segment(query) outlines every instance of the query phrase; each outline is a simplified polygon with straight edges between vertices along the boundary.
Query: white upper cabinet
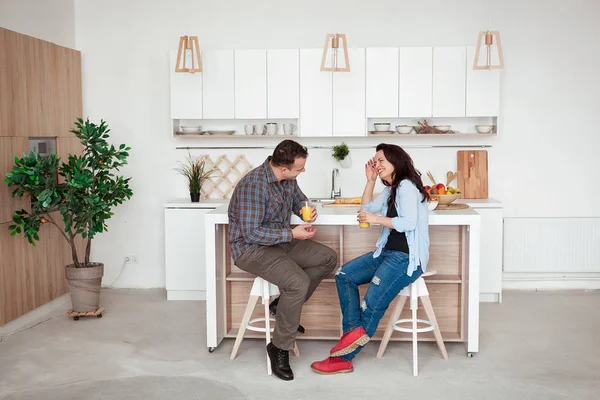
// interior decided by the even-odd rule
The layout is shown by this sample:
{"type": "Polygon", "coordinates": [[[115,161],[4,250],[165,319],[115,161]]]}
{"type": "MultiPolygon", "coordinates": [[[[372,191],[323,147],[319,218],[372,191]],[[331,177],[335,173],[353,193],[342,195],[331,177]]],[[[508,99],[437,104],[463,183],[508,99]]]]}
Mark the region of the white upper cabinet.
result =
{"type": "Polygon", "coordinates": [[[360,49],[348,49],[350,68],[350,72],[333,72],[333,136],[366,136],[365,96],[365,48],[360,49]]]}
{"type": "Polygon", "coordinates": [[[300,57],[298,49],[284,49],[280,50],[267,50],[267,117],[274,119],[295,119],[299,118],[300,83],[299,81],[300,75],[299,69],[300,57]]]}
{"type": "Polygon", "coordinates": [[[333,92],[332,88],[333,80],[332,72],[325,72],[320,70],[322,54],[323,49],[302,49],[300,52],[300,118],[299,127],[301,136],[332,136],[333,125],[332,121],[333,109],[333,92]]]}
{"type": "Polygon", "coordinates": [[[234,90],[234,54],[233,50],[206,50],[202,52],[203,75],[203,119],[235,119],[234,90]]]}
{"type": "Polygon", "coordinates": [[[432,96],[433,74],[433,47],[408,47],[399,49],[399,117],[403,117],[424,118],[432,116],[432,96]]]}
{"type": "Polygon", "coordinates": [[[265,119],[267,116],[267,57],[266,50],[235,50],[235,119],[265,119]]]}
{"type": "Polygon", "coordinates": [[[465,117],[466,70],[466,46],[458,47],[435,47],[433,50],[433,117],[465,117]]]}
{"type": "Polygon", "coordinates": [[[369,118],[391,118],[398,117],[398,106],[399,96],[398,92],[399,66],[399,61],[398,48],[366,48],[366,116],[369,118]]]}
{"type": "Polygon", "coordinates": [[[203,93],[202,86],[202,73],[191,73],[175,72],[177,57],[177,51],[170,52],[170,93],[171,119],[202,119],[203,115],[202,104],[202,99],[203,93]]]}
{"type": "Polygon", "coordinates": [[[500,79],[500,73],[498,69],[488,70],[473,70],[472,66],[474,61],[476,46],[469,46],[467,49],[467,56],[466,65],[467,69],[466,78],[466,117],[493,117],[499,115],[499,101],[500,79]]]}

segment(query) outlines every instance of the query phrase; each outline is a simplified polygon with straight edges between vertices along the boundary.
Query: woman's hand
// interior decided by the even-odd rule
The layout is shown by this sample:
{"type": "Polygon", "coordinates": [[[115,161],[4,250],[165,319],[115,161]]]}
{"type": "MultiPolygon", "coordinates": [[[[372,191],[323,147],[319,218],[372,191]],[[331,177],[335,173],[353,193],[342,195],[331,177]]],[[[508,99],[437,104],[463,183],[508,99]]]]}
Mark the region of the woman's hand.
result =
{"type": "Polygon", "coordinates": [[[376,182],[377,176],[378,176],[377,171],[375,167],[375,163],[373,159],[369,159],[369,160],[365,166],[365,171],[367,180],[372,182],[376,182]]]}
{"type": "Polygon", "coordinates": [[[359,222],[367,222],[373,224],[378,223],[378,220],[379,216],[368,211],[361,209],[358,212],[358,218],[357,218],[359,222]]]}

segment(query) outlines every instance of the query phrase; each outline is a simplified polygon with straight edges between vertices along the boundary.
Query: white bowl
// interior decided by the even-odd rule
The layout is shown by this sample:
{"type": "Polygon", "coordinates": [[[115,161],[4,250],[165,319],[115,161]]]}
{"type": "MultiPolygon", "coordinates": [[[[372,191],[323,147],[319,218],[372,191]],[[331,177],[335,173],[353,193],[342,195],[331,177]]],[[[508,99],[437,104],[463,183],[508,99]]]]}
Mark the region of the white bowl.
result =
{"type": "Polygon", "coordinates": [[[428,203],[428,207],[429,211],[433,211],[438,206],[439,202],[434,200],[430,200],[428,203]]]}
{"type": "Polygon", "coordinates": [[[475,125],[475,127],[478,133],[490,133],[494,129],[494,125],[475,125]]]}
{"type": "Polygon", "coordinates": [[[412,127],[414,126],[402,125],[397,125],[396,128],[397,132],[401,134],[408,134],[412,132],[414,128],[412,127]]]}
{"type": "Polygon", "coordinates": [[[375,130],[378,131],[389,131],[391,123],[375,123],[374,126],[375,130]]]}
{"type": "Polygon", "coordinates": [[[443,132],[446,132],[450,130],[451,126],[452,125],[434,125],[433,127],[443,132]]]}
{"type": "Polygon", "coordinates": [[[184,132],[200,132],[202,129],[202,127],[200,126],[180,126],[181,131],[184,132]]]}

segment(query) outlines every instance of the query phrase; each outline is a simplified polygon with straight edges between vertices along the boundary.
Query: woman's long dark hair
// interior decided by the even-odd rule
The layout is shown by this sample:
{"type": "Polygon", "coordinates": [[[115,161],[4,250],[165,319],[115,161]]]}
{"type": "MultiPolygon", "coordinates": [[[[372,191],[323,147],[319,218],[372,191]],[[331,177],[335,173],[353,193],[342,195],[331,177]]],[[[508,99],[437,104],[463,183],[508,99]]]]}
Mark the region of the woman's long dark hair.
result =
{"type": "Polygon", "coordinates": [[[391,186],[391,194],[388,200],[388,209],[394,206],[398,186],[402,180],[407,179],[412,182],[423,196],[422,202],[429,200],[429,196],[423,184],[421,177],[421,173],[417,170],[415,168],[412,160],[408,153],[399,146],[391,144],[381,143],[376,147],[376,151],[382,150],[387,161],[391,163],[394,167],[393,180],[391,184],[382,180],[382,183],[386,186],[391,186]]]}

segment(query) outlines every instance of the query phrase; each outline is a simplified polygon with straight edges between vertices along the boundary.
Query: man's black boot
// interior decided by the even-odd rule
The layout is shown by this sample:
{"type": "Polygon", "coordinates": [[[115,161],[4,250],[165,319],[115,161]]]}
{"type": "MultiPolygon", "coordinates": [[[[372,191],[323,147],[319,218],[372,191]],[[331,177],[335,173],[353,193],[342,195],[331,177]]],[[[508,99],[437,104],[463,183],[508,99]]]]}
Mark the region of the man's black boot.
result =
{"type": "MultiPolygon", "coordinates": [[[[278,297],[272,301],[269,306],[270,313],[274,316],[276,316],[277,305],[279,300],[279,297],[278,297]]],[[[302,334],[306,333],[305,332],[305,328],[301,325],[299,325],[297,329],[298,332],[302,334]]]]}
{"type": "Polygon", "coordinates": [[[271,367],[273,374],[283,380],[289,381],[294,379],[293,372],[289,364],[289,350],[284,350],[277,348],[272,342],[267,345],[267,351],[271,363],[271,367]]]}

